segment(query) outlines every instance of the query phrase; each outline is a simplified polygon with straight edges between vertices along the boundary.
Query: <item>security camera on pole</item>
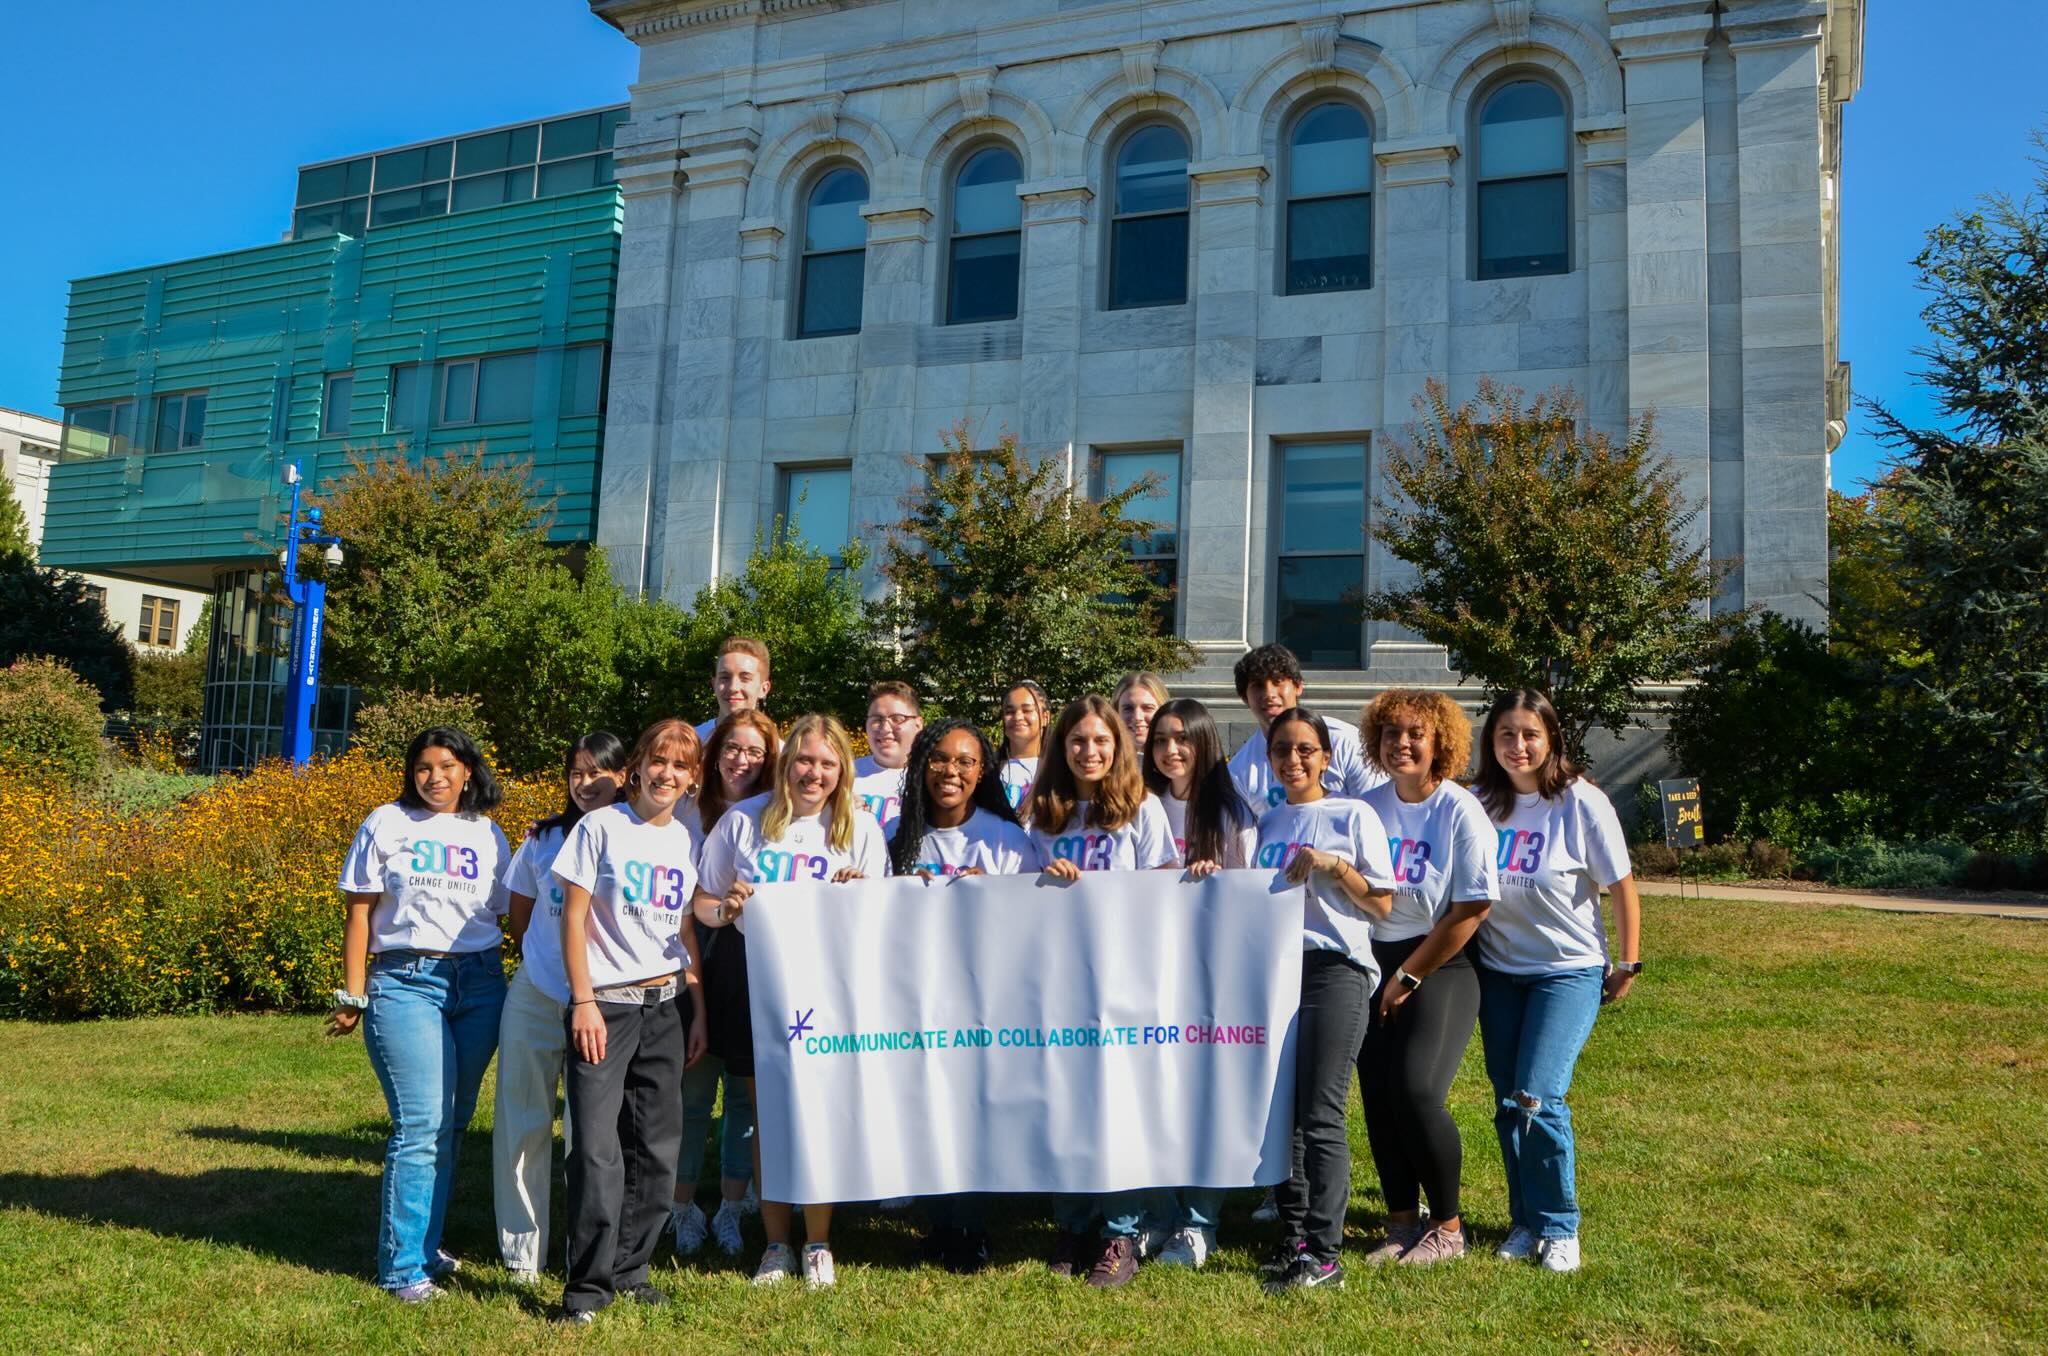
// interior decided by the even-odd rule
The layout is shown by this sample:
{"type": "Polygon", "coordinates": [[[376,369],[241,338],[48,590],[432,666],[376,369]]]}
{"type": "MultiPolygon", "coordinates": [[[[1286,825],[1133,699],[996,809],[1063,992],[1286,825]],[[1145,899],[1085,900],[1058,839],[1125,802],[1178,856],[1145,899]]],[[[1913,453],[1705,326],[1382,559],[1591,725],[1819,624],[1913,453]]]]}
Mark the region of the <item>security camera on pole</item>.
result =
{"type": "Polygon", "coordinates": [[[321,510],[315,506],[300,513],[301,476],[297,462],[286,465],[283,480],[292,489],[286,544],[279,554],[286,594],[294,608],[294,625],[284,715],[283,752],[294,765],[306,764],[314,752],[313,719],[317,703],[320,648],[324,613],[325,583],[317,578],[301,578],[298,571],[299,548],[307,545],[325,547],[324,560],[331,566],[340,566],[343,556],[339,538],[321,532],[321,510]]]}

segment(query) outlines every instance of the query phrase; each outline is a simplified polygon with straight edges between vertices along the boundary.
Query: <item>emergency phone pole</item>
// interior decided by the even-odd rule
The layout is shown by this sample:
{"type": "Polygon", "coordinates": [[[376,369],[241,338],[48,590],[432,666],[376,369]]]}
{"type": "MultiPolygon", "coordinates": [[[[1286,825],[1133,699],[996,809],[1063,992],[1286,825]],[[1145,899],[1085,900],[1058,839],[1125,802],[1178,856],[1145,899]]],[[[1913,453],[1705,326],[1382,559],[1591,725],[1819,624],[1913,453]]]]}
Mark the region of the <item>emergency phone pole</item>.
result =
{"type": "Polygon", "coordinates": [[[312,757],[314,716],[317,703],[320,652],[323,630],[325,586],[321,579],[300,577],[298,565],[301,546],[325,547],[324,558],[329,565],[340,566],[343,556],[339,538],[323,533],[319,507],[300,510],[302,479],[298,462],[286,465],[283,478],[292,491],[285,543],[279,554],[286,594],[295,611],[285,700],[283,742],[284,755],[296,766],[303,765],[312,757]]]}

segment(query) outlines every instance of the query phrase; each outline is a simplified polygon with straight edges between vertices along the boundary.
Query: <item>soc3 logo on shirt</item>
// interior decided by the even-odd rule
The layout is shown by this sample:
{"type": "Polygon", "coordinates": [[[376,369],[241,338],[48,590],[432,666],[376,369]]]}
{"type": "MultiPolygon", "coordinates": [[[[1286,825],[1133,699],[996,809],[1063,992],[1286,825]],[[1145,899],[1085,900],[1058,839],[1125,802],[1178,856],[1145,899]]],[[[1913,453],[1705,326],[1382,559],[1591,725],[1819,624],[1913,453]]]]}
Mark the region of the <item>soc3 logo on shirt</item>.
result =
{"type": "Polygon", "coordinates": [[[1430,844],[1426,841],[1389,836],[1388,843],[1393,862],[1395,878],[1412,884],[1419,883],[1424,879],[1430,855],[1430,844]]]}
{"type": "Polygon", "coordinates": [[[757,883],[779,883],[805,878],[821,881],[827,880],[831,869],[828,856],[772,850],[761,850],[754,855],[749,878],[757,883]]]}
{"type": "Polygon", "coordinates": [[[651,904],[658,908],[673,910],[682,908],[686,900],[686,876],[681,868],[637,860],[623,862],[623,901],[629,904],[651,904]]]}
{"type": "Polygon", "coordinates": [[[1500,870],[1532,874],[1541,868],[1546,835],[1539,830],[1497,829],[1498,839],[1497,865],[1500,870]]]}
{"type": "Polygon", "coordinates": [[[1256,855],[1255,867],[1262,868],[1283,869],[1289,865],[1299,853],[1312,845],[1300,842],[1273,842],[1261,845],[1256,855]]]}
{"type": "Polygon", "coordinates": [[[1112,835],[1092,833],[1059,836],[1051,842],[1051,853],[1054,858],[1069,861],[1082,870],[1107,870],[1111,868],[1113,840],[1112,835]]]}
{"type": "Polygon", "coordinates": [[[477,880],[479,871],[478,854],[473,848],[426,839],[416,839],[410,844],[412,855],[411,869],[414,873],[439,874],[466,880],[477,880]]]}

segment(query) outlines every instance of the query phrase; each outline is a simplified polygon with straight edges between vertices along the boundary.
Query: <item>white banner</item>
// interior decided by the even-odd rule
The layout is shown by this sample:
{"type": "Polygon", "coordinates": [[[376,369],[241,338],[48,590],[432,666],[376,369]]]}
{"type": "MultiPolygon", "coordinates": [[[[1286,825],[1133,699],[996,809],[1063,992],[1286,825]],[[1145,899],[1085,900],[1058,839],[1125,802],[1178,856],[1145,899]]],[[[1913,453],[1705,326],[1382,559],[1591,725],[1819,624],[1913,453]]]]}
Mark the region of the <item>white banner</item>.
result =
{"type": "Polygon", "coordinates": [[[844,1202],[967,1191],[1092,1193],[1154,1186],[1274,1184],[1288,1175],[1303,911],[1303,893],[1264,871],[1227,872],[1193,883],[1168,870],[1090,874],[1068,885],[1033,875],[759,886],[745,913],[764,1197],[789,1202],[844,1202]]]}

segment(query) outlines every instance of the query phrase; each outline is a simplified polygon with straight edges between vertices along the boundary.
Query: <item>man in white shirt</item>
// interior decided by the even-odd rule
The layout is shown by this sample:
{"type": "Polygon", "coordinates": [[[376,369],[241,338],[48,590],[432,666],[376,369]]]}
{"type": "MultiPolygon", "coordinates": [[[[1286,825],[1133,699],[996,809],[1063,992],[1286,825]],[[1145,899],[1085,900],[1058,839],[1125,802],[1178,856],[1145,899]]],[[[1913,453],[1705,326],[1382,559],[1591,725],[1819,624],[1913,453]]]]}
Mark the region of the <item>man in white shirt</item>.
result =
{"type": "Polygon", "coordinates": [[[864,724],[871,753],[856,760],[854,790],[858,803],[878,820],[887,836],[892,834],[901,812],[903,774],[913,743],[923,727],[921,707],[914,689],[902,681],[886,680],[872,685],[864,724]]]}
{"type": "MultiPolygon", "coordinates": [[[[1284,790],[1275,778],[1268,758],[1266,734],[1276,716],[1301,704],[1305,683],[1298,660],[1285,646],[1270,644],[1251,650],[1236,663],[1234,675],[1237,692],[1259,723],[1259,730],[1247,739],[1229,762],[1230,776],[1255,817],[1287,799],[1284,790]]],[[[1388,778],[1364,757],[1357,726],[1320,711],[1331,738],[1331,757],[1322,781],[1329,795],[1356,799],[1388,778]]]]}
{"type": "Polygon", "coordinates": [[[708,738],[718,719],[739,711],[759,708],[771,689],[769,652],[764,642],[745,636],[733,636],[724,641],[714,667],[712,683],[717,703],[717,715],[695,727],[700,744],[708,738]]]}

